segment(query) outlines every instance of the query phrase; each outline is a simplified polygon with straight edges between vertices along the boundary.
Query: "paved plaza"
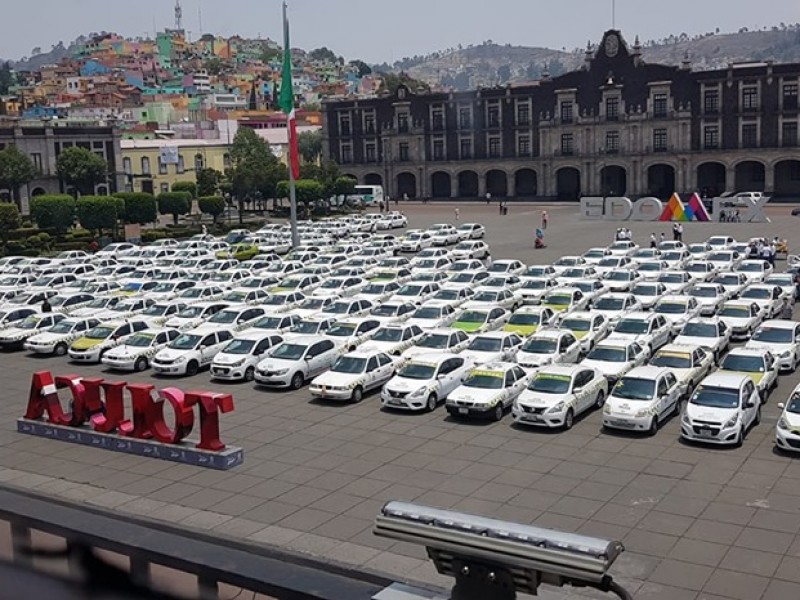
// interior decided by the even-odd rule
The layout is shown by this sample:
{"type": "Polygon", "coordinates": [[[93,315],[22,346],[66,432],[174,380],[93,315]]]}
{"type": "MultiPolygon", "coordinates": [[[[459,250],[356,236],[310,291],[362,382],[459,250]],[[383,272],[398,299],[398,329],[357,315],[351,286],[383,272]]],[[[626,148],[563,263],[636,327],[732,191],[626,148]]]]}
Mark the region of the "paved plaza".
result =
{"type": "MultiPolygon", "coordinates": [[[[65,358],[33,358],[18,352],[0,354],[0,482],[89,504],[311,554],[320,558],[390,574],[394,578],[443,586],[450,583],[437,575],[422,548],[372,536],[372,521],[386,500],[404,500],[623,541],[626,549],[612,572],[639,600],[785,600],[800,597],[800,458],[777,454],[772,447],[778,407],[800,379],[800,374],[783,376],[764,409],[762,423],[749,433],[742,448],[730,450],[687,445],[679,441],[679,423],[673,418],[652,438],[601,431],[599,414],[591,412],[566,433],[514,428],[509,414],[499,423],[462,422],[448,417],[442,406],[431,414],[384,413],[374,393],[358,405],[312,402],[307,387],[297,392],[255,390],[252,384],[220,385],[210,383],[207,371],[188,379],[155,379],[148,373],[125,376],[107,374],[98,366],[70,365],[65,358]],[[219,472],[19,435],[14,422],[24,411],[32,371],[45,370],[168,386],[233,392],[237,410],[221,417],[224,442],[245,448],[245,463],[233,471],[219,472]]],[[[529,264],[544,263],[611,242],[616,224],[579,221],[576,207],[549,207],[548,249],[535,251],[531,242],[541,214],[539,207],[511,205],[508,217],[481,203],[460,207],[460,220],[485,223],[494,258],[518,258],[529,264]]],[[[738,239],[779,235],[800,250],[799,219],[789,216],[789,207],[769,207],[772,224],[686,224],[684,241],[700,241],[714,233],[729,233],[738,239]]],[[[454,220],[454,204],[408,206],[410,228],[454,220]]],[[[634,239],[645,244],[651,232],[669,232],[670,224],[632,223],[634,239]]],[[[581,590],[542,590],[541,598],[602,597],[581,590]]]]}

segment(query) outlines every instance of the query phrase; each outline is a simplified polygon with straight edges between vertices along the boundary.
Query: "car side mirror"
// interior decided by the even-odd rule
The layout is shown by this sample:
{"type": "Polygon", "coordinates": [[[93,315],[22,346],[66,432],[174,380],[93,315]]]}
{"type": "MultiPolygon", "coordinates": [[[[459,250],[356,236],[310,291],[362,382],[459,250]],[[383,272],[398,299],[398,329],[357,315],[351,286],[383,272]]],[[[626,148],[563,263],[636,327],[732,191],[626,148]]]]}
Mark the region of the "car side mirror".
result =
{"type": "Polygon", "coordinates": [[[749,400],[745,405],[746,408],[754,408],[756,405],[755,401],[749,400]]]}
{"type": "Polygon", "coordinates": [[[777,408],[781,410],[784,410],[785,408],[785,404],[783,403],[779,403],[778,405],[777,403],[777,408]]]}
{"type": "Polygon", "coordinates": [[[201,345],[200,348],[200,350],[206,350],[208,347],[205,345],[201,345]]]}

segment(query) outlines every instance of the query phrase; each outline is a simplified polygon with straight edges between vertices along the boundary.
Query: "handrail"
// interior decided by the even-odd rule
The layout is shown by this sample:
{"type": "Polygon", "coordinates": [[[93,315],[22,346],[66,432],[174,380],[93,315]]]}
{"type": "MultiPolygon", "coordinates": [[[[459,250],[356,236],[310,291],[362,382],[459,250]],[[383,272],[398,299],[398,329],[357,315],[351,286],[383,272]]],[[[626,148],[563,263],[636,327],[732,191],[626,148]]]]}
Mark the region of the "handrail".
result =
{"type": "Polygon", "coordinates": [[[287,552],[180,528],[163,523],[89,507],[76,505],[27,491],[0,485],[0,521],[10,522],[14,536],[15,558],[21,563],[31,562],[19,541],[29,539],[30,530],[36,530],[65,539],[69,547],[95,548],[110,551],[130,558],[133,579],[144,584],[149,579],[149,564],[156,564],[196,576],[203,598],[216,598],[218,584],[225,584],[284,600],[367,600],[393,583],[382,576],[322,562],[287,552]]]}

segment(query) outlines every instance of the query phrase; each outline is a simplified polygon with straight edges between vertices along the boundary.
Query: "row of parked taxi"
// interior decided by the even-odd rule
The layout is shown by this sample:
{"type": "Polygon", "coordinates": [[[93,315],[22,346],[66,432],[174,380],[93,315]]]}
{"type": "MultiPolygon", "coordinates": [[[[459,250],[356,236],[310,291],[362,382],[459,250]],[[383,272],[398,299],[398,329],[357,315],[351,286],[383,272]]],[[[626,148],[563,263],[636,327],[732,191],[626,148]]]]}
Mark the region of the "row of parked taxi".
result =
{"type": "MultiPolygon", "coordinates": [[[[351,219],[308,224],[301,229],[305,244],[291,251],[272,242],[284,240],[286,229],[269,225],[259,232],[235,231],[239,239],[223,240],[202,236],[181,242],[166,239],[144,248],[115,244],[90,257],[73,251],[52,259],[3,258],[0,282],[0,346],[41,354],[66,355],[76,363],[100,363],[113,370],[151,371],[162,376],[191,376],[205,368],[216,381],[253,381],[259,387],[299,389],[310,382],[310,395],[332,401],[358,401],[374,390],[387,410],[433,411],[441,404],[456,418],[489,417],[500,421],[508,412],[519,425],[570,429],[585,411],[600,409],[604,427],[654,433],[671,414],[680,415],[682,436],[711,443],[738,444],[761,417],[761,406],[776,383],[779,371],[792,372],[800,361],[800,330],[796,322],[774,318],[796,297],[792,273],[777,273],[767,262],[745,259],[744,248],[728,236],[714,236],[704,243],[663,242],[658,248],[640,248],[628,240],[560,259],[550,265],[525,265],[519,260],[492,260],[480,223],[438,224],[424,230],[407,230],[401,239],[351,219]],[[246,260],[233,260],[243,244],[259,246],[259,253],[246,260]],[[744,347],[731,348],[731,341],[745,341],[744,347]],[[40,312],[45,298],[51,312],[40,312]]],[[[792,395],[778,424],[777,444],[784,449],[800,449],[800,398],[792,395]]]]}

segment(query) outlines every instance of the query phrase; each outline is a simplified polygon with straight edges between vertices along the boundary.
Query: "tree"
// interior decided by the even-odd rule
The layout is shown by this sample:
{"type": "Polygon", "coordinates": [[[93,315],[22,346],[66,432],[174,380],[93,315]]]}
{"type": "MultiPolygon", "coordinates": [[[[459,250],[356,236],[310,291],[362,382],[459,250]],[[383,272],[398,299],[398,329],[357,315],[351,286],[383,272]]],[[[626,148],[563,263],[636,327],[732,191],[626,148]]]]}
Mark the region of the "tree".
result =
{"type": "Polygon", "coordinates": [[[275,196],[275,187],[285,171],[285,167],[279,163],[266,141],[259,137],[252,128],[241,127],[235,136],[231,150],[231,158],[233,165],[227,174],[229,180],[232,185],[233,193],[239,204],[239,218],[241,223],[243,217],[242,210],[244,203],[259,197],[268,198],[275,196]]]}
{"type": "Polygon", "coordinates": [[[212,57],[205,61],[205,68],[209,74],[214,76],[218,75],[222,72],[223,68],[223,64],[222,60],[216,57],[212,57]]]}
{"type": "Polygon", "coordinates": [[[7,188],[11,190],[15,201],[19,201],[19,187],[28,183],[36,177],[36,170],[34,165],[28,155],[19,150],[16,146],[12,145],[5,149],[0,151],[0,188],[7,188]]]}
{"type": "Polygon", "coordinates": [[[4,95],[9,93],[9,89],[14,83],[14,79],[12,71],[10,62],[4,62],[0,67],[0,95],[4,95]]]}
{"type": "Polygon", "coordinates": [[[222,173],[214,169],[208,168],[204,168],[197,171],[196,172],[197,191],[196,192],[199,197],[212,196],[216,194],[223,177],[222,173]]]}
{"type": "Polygon", "coordinates": [[[224,198],[220,196],[201,196],[198,200],[198,205],[201,213],[211,215],[213,220],[216,225],[218,217],[224,213],[226,207],[226,203],[224,198]]]}
{"type": "Polygon", "coordinates": [[[77,216],[79,221],[84,229],[93,230],[97,231],[98,237],[102,235],[102,229],[115,229],[120,215],[120,208],[125,205],[120,203],[121,199],[111,196],[94,196],[86,195],[77,200],[77,216]]]}
{"type": "Polygon", "coordinates": [[[344,203],[346,204],[348,196],[354,193],[356,182],[352,177],[342,176],[336,179],[334,183],[334,192],[336,196],[344,196],[344,203]]]}
{"type": "Polygon", "coordinates": [[[426,92],[430,92],[430,85],[420,80],[412,78],[405,71],[398,74],[392,73],[383,74],[383,80],[378,92],[387,92],[394,95],[400,85],[404,85],[413,92],[421,89],[426,92]]]}
{"type": "Polygon", "coordinates": [[[18,207],[15,203],[4,202],[0,202],[0,241],[2,241],[2,248],[4,253],[8,237],[11,231],[19,228],[21,224],[21,220],[18,207]]]}
{"type": "Polygon", "coordinates": [[[65,194],[61,195],[43,195],[35,197],[30,200],[30,215],[41,229],[52,229],[61,234],[65,233],[74,223],[76,202],[72,196],[65,194]]]}
{"type": "Polygon", "coordinates": [[[193,199],[197,197],[198,193],[197,192],[197,185],[195,182],[187,181],[179,181],[172,185],[171,191],[176,192],[186,192],[190,194],[193,199]]]}
{"type": "Polygon", "coordinates": [[[312,50],[309,54],[309,57],[313,60],[317,61],[333,63],[337,62],[338,58],[334,52],[326,47],[323,47],[312,50]]]}
{"type": "MultiPolygon", "coordinates": [[[[311,205],[325,196],[323,185],[318,181],[299,179],[295,183],[297,202],[304,204],[308,213],[310,213],[311,205]]],[[[289,196],[289,181],[280,181],[277,186],[276,192],[278,196],[285,198],[289,196]]]]}
{"type": "Polygon", "coordinates": [[[124,220],[128,223],[137,223],[141,225],[157,221],[157,206],[155,198],[152,194],[139,192],[132,193],[116,193],[115,197],[122,199],[124,203],[124,220]]]}
{"type": "Polygon", "coordinates": [[[360,60],[352,60],[349,64],[357,69],[358,76],[363,77],[372,73],[372,69],[364,61],[360,60]]]}
{"type": "Polygon", "coordinates": [[[75,187],[82,194],[91,194],[96,185],[106,180],[108,167],[106,161],[100,156],[85,148],[71,147],[62,151],[56,162],[56,169],[59,176],[64,182],[75,187]]]}
{"type": "Polygon", "coordinates": [[[306,163],[315,163],[322,153],[322,135],[320,130],[315,131],[307,131],[303,132],[298,135],[298,148],[301,155],[306,163]]]}
{"type": "Polygon", "coordinates": [[[173,224],[178,226],[178,216],[187,214],[190,212],[192,196],[187,192],[165,192],[158,195],[157,200],[159,213],[163,215],[172,215],[173,219],[173,224]]]}

